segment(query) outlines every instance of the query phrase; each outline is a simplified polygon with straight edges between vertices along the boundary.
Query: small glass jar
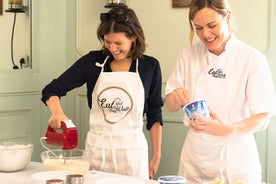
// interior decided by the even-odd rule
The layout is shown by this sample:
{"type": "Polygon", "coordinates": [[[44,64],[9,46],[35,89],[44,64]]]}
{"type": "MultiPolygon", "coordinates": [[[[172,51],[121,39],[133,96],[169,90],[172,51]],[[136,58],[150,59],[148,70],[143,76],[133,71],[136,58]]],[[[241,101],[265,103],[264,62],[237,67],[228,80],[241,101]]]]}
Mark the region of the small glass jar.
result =
{"type": "Polygon", "coordinates": [[[60,179],[48,179],[50,180],[46,180],[46,184],[64,184],[64,181],[60,179]]]}
{"type": "Polygon", "coordinates": [[[84,179],[83,175],[77,174],[70,174],[66,176],[66,184],[82,184],[84,183],[84,179]]]}

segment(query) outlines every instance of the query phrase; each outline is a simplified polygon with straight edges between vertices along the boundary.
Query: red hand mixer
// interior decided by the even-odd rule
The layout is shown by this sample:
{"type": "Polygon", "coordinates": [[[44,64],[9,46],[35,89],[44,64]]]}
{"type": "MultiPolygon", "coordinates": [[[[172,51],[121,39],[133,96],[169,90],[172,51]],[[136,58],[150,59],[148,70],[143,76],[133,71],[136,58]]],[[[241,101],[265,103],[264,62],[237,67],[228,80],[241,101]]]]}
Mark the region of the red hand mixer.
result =
{"type": "Polygon", "coordinates": [[[61,129],[58,129],[56,130],[49,126],[48,127],[46,134],[46,143],[49,144],[56,146],[61,146],[63,150],[67,150],[74,149],[78,144],[78,134],[77,129],[73,122],[70,120],[65,120],[61,121],[61,129]],[[61,131],[62,129],[62,133],[61,131]]]}

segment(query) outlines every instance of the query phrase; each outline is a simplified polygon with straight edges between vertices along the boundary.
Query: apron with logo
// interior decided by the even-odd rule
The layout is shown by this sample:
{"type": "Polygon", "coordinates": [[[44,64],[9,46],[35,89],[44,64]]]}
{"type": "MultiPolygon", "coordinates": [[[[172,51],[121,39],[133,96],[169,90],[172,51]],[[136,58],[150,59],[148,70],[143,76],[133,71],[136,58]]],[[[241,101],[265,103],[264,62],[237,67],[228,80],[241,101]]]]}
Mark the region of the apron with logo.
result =
{"type": "Polygon", "coordinates": [[[127,175],[135,176],[148,179],[148,147],[146,139],[142,129],[143,129],[144,90],[138,71],[138,59],[136,62],[136,72],[104,72],[104,66],[108,58],[107,56],[103,64],[96,63],[102,68],[94,89],[92,95],[92,107],[90,113],[90,129],[87,135],[86,142],[86,150],[89,150],[91,157],[90,161],[91,169],[127,175]]]}

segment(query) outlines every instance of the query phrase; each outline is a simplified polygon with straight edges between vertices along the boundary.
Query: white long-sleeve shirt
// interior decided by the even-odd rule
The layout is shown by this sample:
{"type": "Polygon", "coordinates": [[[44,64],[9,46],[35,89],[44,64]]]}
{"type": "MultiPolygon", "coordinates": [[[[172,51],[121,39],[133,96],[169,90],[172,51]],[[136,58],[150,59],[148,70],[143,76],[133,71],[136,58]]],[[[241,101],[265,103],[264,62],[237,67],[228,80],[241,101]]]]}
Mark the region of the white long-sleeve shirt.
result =
{"type": "Polygon", "coordinates": [[[266,59],[264,55],[252,47],[236,39],[233,34],[230,40],[229,40],[223,53],[218,56],[211,53],[208,50],[202,42],[198,42],[190,47],[186,48],[180,53],[175,67],[167,82],[165,94],[170,94],[175,88],[183,87],[187,89],[190,95],[192,101],[198,99],[205,99],[209,108],[214,112],[227,124],[234,123],[251,115],[252,114],[267,112],[271,112],[275,113],[276,109],[276,100],[271,73],[266,59]]]}

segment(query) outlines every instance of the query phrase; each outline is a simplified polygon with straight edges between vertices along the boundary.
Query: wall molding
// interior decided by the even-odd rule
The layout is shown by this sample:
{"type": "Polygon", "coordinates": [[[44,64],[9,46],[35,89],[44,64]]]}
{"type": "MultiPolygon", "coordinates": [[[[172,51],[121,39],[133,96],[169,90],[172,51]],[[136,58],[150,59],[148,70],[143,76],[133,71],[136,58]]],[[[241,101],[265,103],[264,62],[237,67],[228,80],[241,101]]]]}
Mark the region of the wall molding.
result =
{"type": "Polygon", "coordinates": [[[32,109],[8,109],[10,110],[0,111],[0,125],[4,127],[5,127],[5,129],[1,129],[0,132],[0,139],[1,141],[6,140],[20,140],[24,139],[27,140],[31,140],[32,136],[32,130],[33,132],[32,125],[32,109]]]}

